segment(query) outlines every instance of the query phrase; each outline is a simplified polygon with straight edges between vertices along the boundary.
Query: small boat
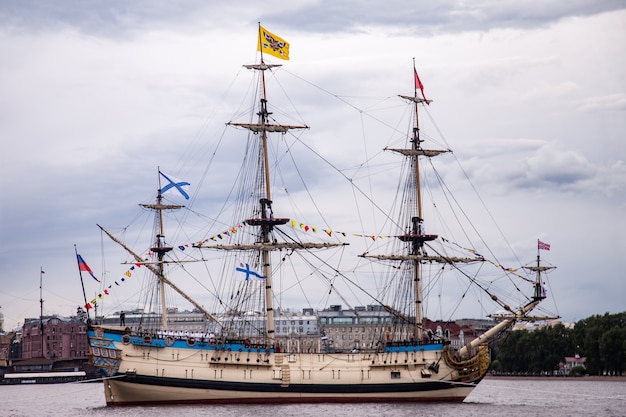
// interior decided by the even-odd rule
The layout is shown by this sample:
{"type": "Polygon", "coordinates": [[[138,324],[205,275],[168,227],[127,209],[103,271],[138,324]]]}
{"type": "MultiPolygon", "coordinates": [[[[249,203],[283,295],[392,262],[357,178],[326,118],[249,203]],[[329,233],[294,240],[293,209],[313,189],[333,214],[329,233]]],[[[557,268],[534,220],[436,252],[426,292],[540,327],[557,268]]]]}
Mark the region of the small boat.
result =
{"type": "Polygon", "coordinates": [[[25,373],[13,372],[7,373],[3,375],[3,379],[0,383],[5,384],[41,384],[66,383],[80,381],[86,379],[86,371],[59,371],[57,372],[23,372],[25,373]]]}
{"type": "Polygon", "coordinates": [[[519,320],[534,319],[528,315],[545,298],[541,280],[525,279],[520,272],[491,261],[474,248],[424,230],[433,206],[425,207],[424,169],[432,166],[430,159],[449,154],[449,149],[429,149],[419,127],[419,108],[429,104],[414,66],[414,94],[399,97],[411,107],[411,125],[403,147],[388,147],[384,150],[398,155],[398,195],[389,209],[379,209],[386,231],[372,225],[372,233],[347,233],[330,226],[330,218],[320,228],[296,219],[302,212],[293,211],[289,194],[277,191],[271,180],[285,174],[278,169],[286,154],[298,139],[287,141],[291,132],[309,129],[306,124],[281,124],[275,120],[267,93],[266,73],[275,71],[280,65],[265,62],[262,53],[260,63],[244,66],[256,74],[258,83],[256,105],[247,121],[228,122],[227,126],[246,133],[246,146],[239,146],[244,164],[231,174],[239,180],[228,196],[232,201],[218,214],[229,213],[214,222],[215,232],[191,243],[169,243],[164,215],[184,207],[166,202],[164,189],[172,184],[169,177],[161,174],[155,202],[142,206],[154,212],[156,220],[147,257],[143,250],[135,251],[118,236],[101,226],[104,233],[128,252],[130,268],[143,269],[153,278],[154,289],[143,317],[130,324],[89,321],[90,361],[105,374],[105,397],[108,405],[178,404],[201,403],[278,403],[463,401],[486,375],[490,365],[489,341],[519,320]],[[436,289],[445,274],[455,275],[463,287],[463,299],[473,287],[502,312],[493,327],[456,349],[446,335],[424,327],[427,297],[441,298],[436,289]],[[203,284],[214,303],[209,307],[188,295],[174,279],[187,269],[175,266],[188,261],[207,262],[203,284]],[[173,321],[166,300],[170,288],[202,315],[205,326],[192,329],[173,321]],[[530,295],[515,308],[495,293],[494,273],[529,285],[530,295]],[[283,307],[284,290],[302,286],[306,297],[312,308],[295,319],[283,307]],[[354,235],[365,247],[346,269],[341,266],[347,246],[354,235]],[[350,314],[336,303],[326,307],[312,300],[317,296],[327,303],[342,299],[350,314]],[[341,291],[352,291],[367,302],[352,306],[348,294],[341,291]],[[372,265],[361,280],[357,273],[365,264],[372,265]],[[493,270],[485,281],[479,277],[487,267],[493,270]],[[310,278],[318,279],[316,288],[304,284],[310,278]],[[302,330],[309,319],[316,331],[302,330]],[[321,257],[330,251],[336,255],[321,257]]]}

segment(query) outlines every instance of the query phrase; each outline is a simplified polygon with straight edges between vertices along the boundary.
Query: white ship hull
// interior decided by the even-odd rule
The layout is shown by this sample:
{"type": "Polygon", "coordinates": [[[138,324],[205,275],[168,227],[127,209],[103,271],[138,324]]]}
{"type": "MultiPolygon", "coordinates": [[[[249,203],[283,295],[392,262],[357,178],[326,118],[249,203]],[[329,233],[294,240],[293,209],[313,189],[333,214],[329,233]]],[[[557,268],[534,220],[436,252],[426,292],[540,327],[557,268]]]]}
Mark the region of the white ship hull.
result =
{"type": "Polygon", "coordinates": [[[275,353],[237,343],[217,344],[213,345],[205,341],[194,341],[193,347],[185,340],[168,341],[157,338],[132,338],[113,333],[95,332],[99,337],[90,337],[92,348],[92,360],[96,365],[98,356],[115,357],[117,371],[111,372],[104,385],[107,404],[114,405],[193,403],[276,403],[420,401],[461,401],[469,394],[486,371],[488,363],[471,370],[460,371],[447,365],[442,344],[436,344],[386,347],[383,352],[327,353],[275,353]]]}

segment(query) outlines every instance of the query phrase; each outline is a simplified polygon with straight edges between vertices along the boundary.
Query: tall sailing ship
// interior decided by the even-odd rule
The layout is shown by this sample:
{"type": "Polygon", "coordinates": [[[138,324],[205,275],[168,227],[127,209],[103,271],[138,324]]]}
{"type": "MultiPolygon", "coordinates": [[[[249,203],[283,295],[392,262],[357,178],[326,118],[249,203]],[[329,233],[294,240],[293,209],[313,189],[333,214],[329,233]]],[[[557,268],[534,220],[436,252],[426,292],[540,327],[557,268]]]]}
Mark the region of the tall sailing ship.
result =
{"type": "MultiPolygon", "coordinates": [[[[244,66],[258,75],[256,106],[247,122],[228,122],[229,126],[248,133],[243,166],[237,174],[241,187],[230,192],[238,202],[229,207],[230,219],[218,224],[227,231],[180,248],[167,240],[164,215],[184,206],[165,202],[164,189],[174,182],[160,183],[155,203],[142,205],[156,214],[152,241],[147,253],[134,251],[115,234],[103,228],[104,232],[130,254],[129,264],[148,271],[155,284],[146,316],[138,323],[103,324],[92,321],[89,328],[90,358],[106,377],[104,384],[106,402],[110,405],[192,403],[260,403],[422,401],[463,401],[483,378],[491,365],[488,341],[519,320],[532,319],[528,314],[545,298],[540,271],[530,286],[531,294],[515,308],[499,298],[478,274],[484,264],[505,275],[511,272],[474,251],[423,229],[428,214],[423,205],[423,170],[431,159],[450,151],[426,148],[419,126],[419,108],[428,103],[415,70],[414,95],[400,96],[412,109],[411,125],[403,147],[386,148],[404,162],[397,209],[380,210],[396,214],[396,220],[385,219],[385,226],[395,230],[387,234],[373,233],[363,241],[390,243],[388,252],[377,254],[378,246],[370,246],[355,258],[359,268],[366,263],[373,264],[374,283],[361,279],[322,259],[322,252],[337,251],[341,254],[330,259],[345,259],[346,234],[302,224],[286,213],[291,207],[274,204],[273,170],[284,156],[274,149],[273,138],[282,139],[292,131],[309,128],[304,124],[281,124],[274,119],[267,94],[266,75],[280,66],[265,62],[262,52],[260,63],[244,66]],[[426,329],[424,311],[428,294],[436,294],[431,279],[447,273],[457,273],[468,287],[475,286],[502,311],[495,326],[465,345],[453,347],[446,335],[426,329]],[[329,301],[342,285],[365,298],[373,314],[365,314],[363,309],[355,308],[349,331],[355,336],[351,346],[338,347],[333,319],[320,320],[317,334],[286,336],[279,330],[284,287],[304,287],[303,281],[317,275],[326,287],[306,287],[308,303],[318,294],[329,301]],[[169,270],[191,252],[199,254],[193,260],[218,259],[223,266],[206,268],[205,287],[216,303],[209,309],[179,288],[169,270]],[[206,325],[201,330],[173,329],[166,297],[170,287],[203,314],[206,325]],[[311,272],[295,264],[301,259],[311,272]]],[[[312,308],[312,320],[321,307],[312,308]]],[[[336,296],[348,304],[346,294],[336,296]]],[[[171,181],[164,174],[159,180],[171,181]]]]}

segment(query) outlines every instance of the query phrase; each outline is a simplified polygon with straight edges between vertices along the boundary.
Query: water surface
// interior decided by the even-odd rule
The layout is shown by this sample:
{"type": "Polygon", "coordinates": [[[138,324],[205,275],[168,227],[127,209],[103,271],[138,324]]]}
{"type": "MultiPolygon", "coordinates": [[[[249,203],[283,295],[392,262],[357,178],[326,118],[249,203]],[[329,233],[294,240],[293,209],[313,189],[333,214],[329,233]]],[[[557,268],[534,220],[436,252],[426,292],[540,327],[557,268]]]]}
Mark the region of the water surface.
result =
{"type": "Polygon", "coordinates": [[[600,417],[626,417],[626,378],[602,380],[588,378],[572,379],[512,379],[486,378],[463,403],[423,403],[331,404],[273,405],[204,405],[153,407],[106,407],[101,383],[80,383],[45,385],[0,386],[0,416],[30,417],[35,416],[73,417],[124,416],[160,417],[181,416],[242,417],[246,416],[263,417],[291,417],[334,416],[338,417],[387,416],[488,417],[531,417],[538,416],[562,417],[577,416],[600,417]]]}

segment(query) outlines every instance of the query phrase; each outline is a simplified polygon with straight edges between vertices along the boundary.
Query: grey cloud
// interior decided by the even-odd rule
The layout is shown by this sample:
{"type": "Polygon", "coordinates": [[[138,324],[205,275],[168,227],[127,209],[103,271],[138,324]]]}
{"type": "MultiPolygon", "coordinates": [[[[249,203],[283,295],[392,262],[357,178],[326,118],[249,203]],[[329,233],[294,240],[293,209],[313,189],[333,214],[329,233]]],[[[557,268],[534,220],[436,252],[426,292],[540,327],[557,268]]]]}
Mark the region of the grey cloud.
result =
{"type": "Polygon", "coordinates": [[[584,16],[625,8],[624,3],[616,0],[598,2],[589,0],[538,2],[531,0],[506,2],[495,0],[488,0],[477,2],[467,2],[455,0],[432,2],[423,1],[409,2],[402,0],[392,0],[382,3],[372,0],[353,0],[349,1],[319,1],[288,12],[278,11],[268,17],[272,20],[288,26],[297,21],[299,29],[316,32],[351,32],[361,30],[364,24],[378,26],[396,27],[398,33],[404,32],[418,34],[483,30],[505,27],[532,27],[544,25],[567,17],[584,16]]]}
{"type": "Polygon", "coordinates": [[[580,103],[578,110],[583,111],[604,111],[609,110],[622,111],[626,111],[626,94],[622,93],[616,93],[607,96],[595,97],[591,97],[587,99],[580,103]]]}
{"type": "Polygon", "coordinates": [[[534,155],[526,160],[524,165],[526,173],[524,177],[527,184],[532,186],[538,183],[550,186],[563,187],[571,186],[591,177],[595,175],[597,171],[583,155],[573,151],[565,151],[561,149],[556,149],[552,146],[544,146],[537,151],[534,155]]]}
{"type": "Polygon", "coordinates": [[[5,1],[0,4],[0,19],[6,27],[27,27],[42,30],[63,27],[71,27],[83,32],[113,37],[123,36],[145,27],[178,26],[181,31],[191,27],[189,21],[195,21],[196,25],[208,27],[230,12],[238,11],[243,19],[248,15],[251,24],[260,19],[266,23],[298,28],[303,31],[320,33],[359,32],[366,26],[384,26],[402,33],[423,35],[446,32],[479,31],[505,27],[534,27],[548,24],[568,17],[592,15],[608,11],[623,9],[625,4],[618,0],[595,1],[583,0],[540,2],[530,0],[505,2],[496,0],[473,2],[450,0],[435,2],[421,1],[391,0],[384,3],[372,0],[323,1],[294,4],[284,1],[269,1],[263,9],[257,3],[245,1],[234,5],[193,0],[175,1],[145,0],[129,1],[117,0],[105,1],[51,0],[47,1],[25,0],[15,2],[5,1]]]}

